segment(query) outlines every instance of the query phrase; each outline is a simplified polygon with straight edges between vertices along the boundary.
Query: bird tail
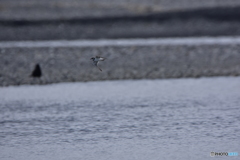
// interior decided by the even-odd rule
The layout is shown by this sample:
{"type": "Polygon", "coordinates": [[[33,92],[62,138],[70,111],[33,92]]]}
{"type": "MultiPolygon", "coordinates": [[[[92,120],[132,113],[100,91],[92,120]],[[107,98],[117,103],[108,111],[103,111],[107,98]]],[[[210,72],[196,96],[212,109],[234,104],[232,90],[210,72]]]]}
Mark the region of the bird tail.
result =
{"type": "Polygon", "coordinates": [[[102,71],[102,69],[98,67],[99,70],[102,71]]]}

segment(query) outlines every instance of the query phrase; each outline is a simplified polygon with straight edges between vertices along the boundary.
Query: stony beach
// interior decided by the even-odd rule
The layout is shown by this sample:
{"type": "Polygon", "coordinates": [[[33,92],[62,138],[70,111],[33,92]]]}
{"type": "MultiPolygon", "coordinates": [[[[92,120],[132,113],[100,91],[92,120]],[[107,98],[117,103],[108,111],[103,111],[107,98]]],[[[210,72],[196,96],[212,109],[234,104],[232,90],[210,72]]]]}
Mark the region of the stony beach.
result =
{"type": "MultiPolygon", "coordinates": [[[[195,43],[188,43],[194,40],[185,38],[185,43],[176,44],[172,43],[177,40],[169,39],[165,44],[166,39],[156,39],[157,44],[147,42],[152,39],[143,39],[146,43],[145,45],[137,42],[132,44],[126,40],[125,45],[121,45],[121,41],[115,40],[116,45],[110,43],[111,39],[101,45],[101,41],[95,41],[95,45],[84,45],[84,41],[80,41],[75,45],[70,45],[71,41],[61,47],[54,46],[54,42],[45,43],[45,46],[34,46],[30,47],[16,46],[11,47],[6,45],[1,44],[0,61],[0,69],[1,67],[0,82],[1,86],[29,84],[44,84],[62,82],[89,81],[127,79],[147,79],[170,78],[195,77],[214,76],[240,76],[240,45],[239,38],[230,38],[230,42],[225,43],[224,38],[210,38],[214,43],[200,43],[207,41],[207,38],[195,43]],[[95,55],[99,55],[107,58],[107,60],[99,64],[103,71],[101,73],[92,63],[90,58],[95,55]],[[35,64],[40,64],[43,75],[41,78],[32,78],[30,75],[34,68],[35,64]]],[[[178,42],[184,41],[184,39],[178,39],[178,42]]]]}

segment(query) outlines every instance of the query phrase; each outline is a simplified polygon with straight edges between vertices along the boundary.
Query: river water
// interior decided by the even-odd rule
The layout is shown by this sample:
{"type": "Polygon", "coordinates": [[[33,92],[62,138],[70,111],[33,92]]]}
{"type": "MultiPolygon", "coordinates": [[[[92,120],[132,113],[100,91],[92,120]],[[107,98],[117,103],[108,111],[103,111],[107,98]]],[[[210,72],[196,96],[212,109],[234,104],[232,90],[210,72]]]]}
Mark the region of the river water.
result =
{"type": "MultiPolygon", "coordinates": [[[[213,78],[185,79],[150,80],[129,80],[96,82],[64,83],[47,85],[0,87],[0,160],[25,160],[29,159],[40,160],[108,160],[157,160],[161,159],[170,160],[180,160],[193,159],[197,160],[210,159],[210,151],[223,152],[240,152],[240,77],[217,77],[213,78]]],[[[236,160],[239,156],[227,158],[236,160]]]]}

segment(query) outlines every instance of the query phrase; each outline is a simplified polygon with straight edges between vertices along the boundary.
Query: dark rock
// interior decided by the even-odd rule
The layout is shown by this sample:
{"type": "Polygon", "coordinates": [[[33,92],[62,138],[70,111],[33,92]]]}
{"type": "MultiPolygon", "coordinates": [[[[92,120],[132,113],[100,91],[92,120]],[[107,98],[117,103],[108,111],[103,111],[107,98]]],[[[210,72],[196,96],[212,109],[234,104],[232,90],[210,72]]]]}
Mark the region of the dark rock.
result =
{"type": "Polygon", "coordinates": [[[34,69],[31,75],[31,77],[41,78],[40,77],[42,76],[42,72],[39,64],[36,64],[34,69]]]}

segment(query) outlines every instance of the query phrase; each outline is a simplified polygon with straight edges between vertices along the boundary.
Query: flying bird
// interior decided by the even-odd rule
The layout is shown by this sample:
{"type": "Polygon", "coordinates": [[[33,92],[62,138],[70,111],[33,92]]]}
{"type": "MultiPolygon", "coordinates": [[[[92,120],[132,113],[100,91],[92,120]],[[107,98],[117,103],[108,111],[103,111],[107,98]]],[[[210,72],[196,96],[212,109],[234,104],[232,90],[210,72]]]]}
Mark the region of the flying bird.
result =
{"type": "Polygon", "coordinates": [[[94,56],[96,57],[92,57],[91,60],[92,60],[94,65],[101,71],[102,71],[101,68],[98,67],[98,65],[99,61],[103,61],[107,58],[105,58],[98,56],[94,56]]]}

